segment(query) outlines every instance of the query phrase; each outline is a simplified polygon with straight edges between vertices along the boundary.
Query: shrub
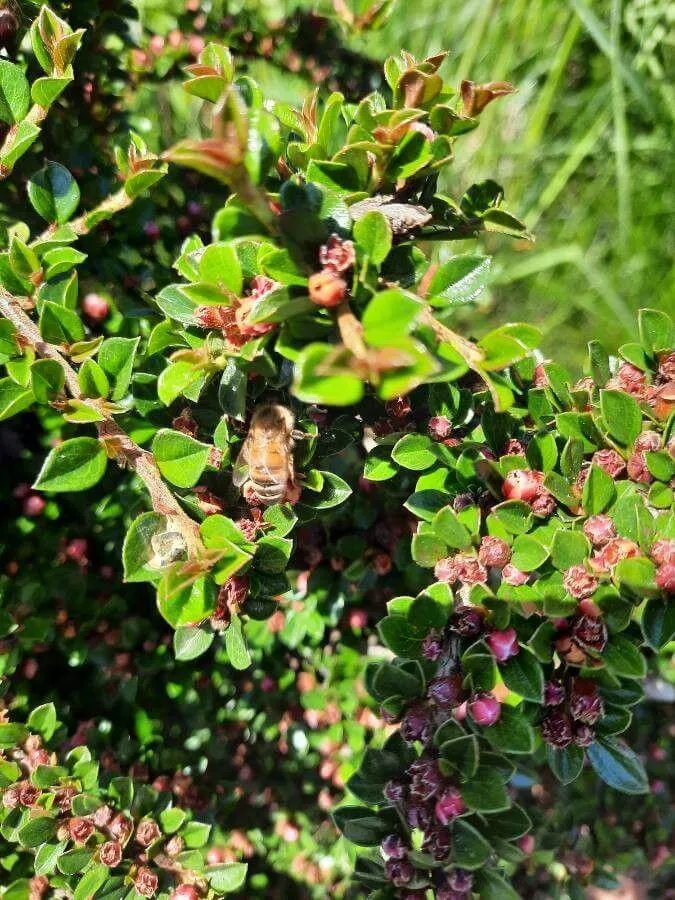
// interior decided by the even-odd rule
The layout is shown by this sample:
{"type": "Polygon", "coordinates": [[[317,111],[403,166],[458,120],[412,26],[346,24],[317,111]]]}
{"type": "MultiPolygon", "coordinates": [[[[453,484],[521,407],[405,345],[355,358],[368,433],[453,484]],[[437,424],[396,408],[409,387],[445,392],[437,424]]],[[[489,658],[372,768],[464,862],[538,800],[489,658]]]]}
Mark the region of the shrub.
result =
{"type": "MultiPolygon", "coordinates": [[[[207,843],[207,827],[185,822],[164,791],[190,776],[189,806],[201,807],[219,827],[239,798],[226,782],[260,780],[259,797],[270,803],[263,777],[275,766],[267,747],[250,763],[245,740],[224,780],[208,764],[227,757],[223,747],[190,757],[215,735],[235,741],[264,711],[276,689],[303,694],[304,716],[333,740],[330,702],[357,717],[353,752],[373,737],[347,787],[359,802],[338,806],[333,816],[348,842],[371,849],[358,857],[355,876],[379,898],[516,897],[506,879],[522,858],[531,817],[513,797],[519,771],[546,765],[564,785],[579,777],[586,761],[612,788],[639,795],[649,786],[640,758],[620,739],[641,696],[648,656],[673,638],[673,324],[662,312],[642,310],[638,342],[624,345],[613,360],[591,341],[587,374],[579,381],[536,354],[538,331],[530,324],[506,324],[473,343],[450,328],[453,308],[481,294],[491,263],[481,254],[451,256],[433,265],[426,255],[435,242],[472,239],[486,230],[529,240],[525,226],[504,207],[501,188],[491,180],[470,186],[458,199],[439,191],[438,176],[452,160],[454,141],[477,127],[485,105],[513,91],[509,83],[446,85],[439,73],[444,54],[418,61],[406,53],[385,63],[386,88],[353,104],[334,91],[321,104],[313,93],[300,110],[267,102],[251,76],[238,74],[228,49],[210,42],[187,69],[186,92],[207,104],[209,130],[154,154],[136,134],[115,157],[121,188],[79,217],[80,189],[69,170],[50,160],[27,181],[27,199],[48,228],[36,234],[21,222],[10,230],[8,250],[0,256],[1,418],[36,408],[41,426],[35,442],[52,443],[33,485],[18,488],[26,534],[42,515],[55,521],[72,493],[87,492],[86,537],[55,531],[46,553],[91,573],[91,583],[74,600],[80,620],[44,608],[31,590],[6,607],[3,627],[12,644],[5,671],[20,669],[29,682],[39,667],[20,657],[48,638],[62,651],[114,665],[120,684],[103,702],[133,718],[135,738],[109,753],[100,788],[90,750],[76,748],[59,763],[21,725],[55,734],[57,710],[43,703],[30,715],[29,689],[14,688],[5,735],[3,838],[36,853],[35,875],[84,895],[174,890],[183,898],[239,889],[244,868],[192,850],[207,843]],[[162,181],[171,163],[220,182],[228,194],[207,235],[186,236],[173,267],[180,280],[161,286],[141,309],[77,287],[84,254],[73,245],[162,181]],[[99,847],[109,823],[95,824],[100,805],[116,803],[120,815],[158,819],[149,844],[107,870],[99,847]],[[332,661],[332,632],[343,614],[357,635],[376,616],[380,642],[363,678],[382,716],[376,721],[358,690],[360,641],[332,661]],[[154,588],[159,614],[174,631],[172,659],[160,624],[126,605],[150,600],[140,583],[154,588]],[[183,828],[188,849],[175,868],[163,837],[183,828]],[[124,526],[124,589],[116,590],[112,551],[124,526]],[[75,821],[66,833],[57,795],[72,785],[75,821]],[[119,773],[124,767],[153,767],[155,789],[119,773]],[[182,710],[166,739],[167,697],[182,710]],[[334,701],[312,696],[317,669],[334,701]],[[190,674],[199,656],[214,662],[211,675],[190,674]],[[290,653],[275,661],[275,631],[290,653]],[[118,483],[111,461],[134,476],[118,483]],[[219,701],[230,692],[238,695],[227,710],[219,701]]],[[[20,65],[2,63],[7,131],[0,155],[5,177],[35,139],[49,102],[67,86],[80,35],[44,6],[30,32],[34,54],[47,75],[29,84],[20,65]]],[[[319,734],[308,758],[304,748],[282,765],[286,788],[322,755],[334,787],[342,786],[319,734]]],[[[281,713],[266,736],[286,756],[292,712],[281,713]]],[[[47,887],[24,881],[31,866],[20,856],[16,893],[47,887]]],[[[14,560],[7,595],[22,585],[21,564],[14,560]]],[[[298,830],[278,804],[275,830],[298,830]]],[[[106,739],[83,725],[77,744],[106,739]]]]}

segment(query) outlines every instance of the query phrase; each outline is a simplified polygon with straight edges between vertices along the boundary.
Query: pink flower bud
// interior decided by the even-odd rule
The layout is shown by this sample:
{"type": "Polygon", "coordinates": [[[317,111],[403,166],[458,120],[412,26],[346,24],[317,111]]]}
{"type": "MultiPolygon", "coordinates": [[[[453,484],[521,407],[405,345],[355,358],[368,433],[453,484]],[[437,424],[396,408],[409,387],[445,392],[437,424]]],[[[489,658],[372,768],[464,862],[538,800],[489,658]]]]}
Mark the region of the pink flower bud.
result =
{"type": "Polygon", "coordinates": [[[540,483],[536,473],[530,470],[513,470],[507,474],[502,485],[502,495],[507,500],[522,500],[526,502],[533,500],[539,491],[540,483]]]}
{"type": "Polygon", "coordinates": [[[614,523],[610,517],[601,514],[597,514],[588,518],[584,524],[583,529],[585,535],[596,548],[604,545],[610,540],[616,536],[616,531],[614,523]]]}
{"type": "Polygon", "coordinates": [[[659,567],[656,573],[655,580],[658,587],[662,590],[669,594],[675,593],[675,562],[666,562],[659,567]]]}
{"type": "Polygon", "coordinates": [[[596,590],[598,586],[598,580],[587,571],[584,565],[580,564],[571,567],[565,573],[563,580],[564,586],[571,596],[577,599],[582,599],[590,597],[596,590]]]}
{"type": "Polygon", "coordinates": [[[428,433],[435,441],[442,441],[450,437],[452,430],[452,424],[448,418],[444,416],[435,416],[430,419],[428,423],[428,433]]]}
{"type": "Polygon", "coordinates": [[[603,449],[595,452],[592,458],[592,462],[616,480],[625,470],[626,463],[621,455],[615,449],[603,449]]]}
{"type": "Polygon", "coordinates": [[[484,536],[481,540],[478,557],[481,563],[487,567],[496,567],[502,569],[506,566],[511,557],[511,551],[509,546],[503,539],[493,536],[484,536]]]}
{"type": "Polygon", "coordinates": [[[199,894],[197,890],[193,885],[185,884],[181,884],[174,890],[170,896],[170,900],[199,900],[199,894]]]}
{"type": "Polygon", "coordinates": [[[496,660],[500,662],[504,662],[519,653],[518,637],[514,628],[509,628],[503,631],[495,630],[489,633],[485,639],[490,649],[496,660]]]}
{"type": "Polygon", "coordinates": [[[502,572],[502,580],[512,586],[519,586],[525,584],[528,580],[529,574],[518,569],[516,567],[509,563],[504,568],[502,572]]]}
{"type": "Polygon", "coordinates": [[[435,814],[437,819],[442,825],[446,825],[451,821],[464,813],[467,809],[460,792],[455,788],[450,788],[442,793],[437,800],[435,806],[435,814]]]}
{"type": "Polygon", "coordinates": [[[82,304],[83,313],[93,322],[101,322],[109,315],[109,303],[102,297],[95,293],[87,293],[83,299],[82,304]]]}
{"type": "Polygon", "coordinates": [[[488,693],[482,692],[474,695],[468,702],[468,711],[470,716],[477,725],[487,727],[494,725],[500,717],[501,711],[501,706],[496,697],[488,693]]]}

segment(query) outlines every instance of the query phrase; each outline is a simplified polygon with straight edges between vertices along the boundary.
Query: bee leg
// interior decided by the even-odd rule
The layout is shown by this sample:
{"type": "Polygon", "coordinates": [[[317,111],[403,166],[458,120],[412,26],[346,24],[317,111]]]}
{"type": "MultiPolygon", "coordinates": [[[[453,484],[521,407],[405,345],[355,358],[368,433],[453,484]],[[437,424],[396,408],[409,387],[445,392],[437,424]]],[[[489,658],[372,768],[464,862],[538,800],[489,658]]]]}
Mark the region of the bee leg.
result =
{"type": "Polygon", "coordinates": [[[291,433],[291,438],[295,441],[304,440],[309,438],[311,436],[300,430],[294,429],[291,433]]]}

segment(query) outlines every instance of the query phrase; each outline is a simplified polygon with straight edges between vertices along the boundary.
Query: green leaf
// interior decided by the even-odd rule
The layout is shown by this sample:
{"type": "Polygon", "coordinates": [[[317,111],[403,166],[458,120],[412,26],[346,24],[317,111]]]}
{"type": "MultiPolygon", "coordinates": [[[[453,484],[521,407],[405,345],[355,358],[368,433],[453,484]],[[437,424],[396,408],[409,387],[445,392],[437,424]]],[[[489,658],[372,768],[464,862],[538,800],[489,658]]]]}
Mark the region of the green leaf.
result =
{"type": "Polygon", "coordinates": [[[0,749],[9,749],[23,743],[28,736],[28,731],[25,726],[19,723],[0,723],[0,749]]]}
{"type": "Polygon", "coordinates": [[[529,464],[534,470],[546,472],[552,469],[556,464],[558,457],[558,451],[556,441],[554,435],[548,432],[534,436],[527,447],[526,456],[529,464]]]}
{"type": "Polygon", "coordinates": [[[318,474],[324,479],[320,492],[304,491],[299,506],[317,510],[329,509],[340,505],[351,495],[352,489],[346,481],[337,475],[330,472],[322,471],[318,474]]]}
{"type": "Polygon", "coordinates": [[[572,744],[567,747],[559,749],[550,745],[546,745],[546,751],[548,764],[556,778],[563,784],[568,784],[574,781],[581,773],[583,769],[584,757],[584,751],[578,746],[572,744]]]}
{"type": "Polygon", "coordinates": [[[469,808],[481,812],[496,812],[508,809],[510,802],[499,771],[491,766],[479,766],[474,778],[470,781],[460,786],[460,791],[465,802],[469,808]]]}
{"type": "Polygon", "coordinates": [[[394,346],[400,341],[401,337],[409,333],[412,329],[418,316],[422,310],[423,304],[419,297],[401,290],[391,289],[376,293],[364,311],[362,316],[363,336],[367,344],[377,348],[394,346]]]}
{"type": "Polygon", "coordinates": [[[325,404],[331,406],[347,406],[358,402],[362,397],[364,388],[362,379],[351,372],[347,365],[341,366],[335,363],[335,346],[328,344],[315,343],[307,346],[299,354],[295,363],[295,380],[293,388],[294,395],[300,400],[307,403],[325,404]]]}
{"type": "Polygon", "coordinates": [[[545,562],[549,555],[548,549],[533,535],[527,535],[519,534],[513,542],[511,563],[518,569],[525,572],[532,572],[541,566],[545,562]]]}
{"type": "Polygon", "coordinates": [[[405,616],[396,614],[384,617],[377,625],[377,629],[383,642],[397,655],[407,658],[415,659],[419,657],[421,638],[415,635],[405,616]]]}
{"type": "Polygon", "coordinates": [[[660,592],[655,583],[656,568],[653,562],[645,557],[636,557],[619,561],[614,570],[614,577],[619,586],[627,592],[641,599],[646,597],[658,595],[660,592]]]}
{"type": "Polygon", "coordinates": [[[243,885],[245,881],[247,870],[247,864],[238,862],[209,866],[204,870],[204,874],[212,890],[218,893],[229,893],[240,889],[243,885]]]}
{"type": "Polygon", "coordinates": [[[655,650],[659,650],[675,638],[675,603],[667,599],[653,598],[646,602],[641,622],[642,631],[647,644],[655,650]]]}
{"type": "Polygon", "coordinates": [[[602,654],[602,658],[608,670],[618,676],[628,678],[641,679],[645,677],[647,669],[647,661],[639,647],[623,634],[612,634],[602,654]]]}
{"type": "Polygon", "coordinates": [[[500,672],[505,684],[510,690],[524,698],[538,703],[542,702],[544,681],[542,667],[534,654],[522,646],[518,654],[499,666],[500,672]]]}
{"type": "Polygon", "coordinates": [[[71,875],[81,872],[89,863],[93,855],[93,851],[85,848],[79,848],[67,851],[60,856],[57,862],[57,867],[59,871],[65,875],[71,875]]]}
{"type": "Polygon", "coordinates": [[[34,398],[31,390],[27,390],[22,387],[9,378],[0,379],[0,421],[7,419],[27,409],[32,403],[34,398]]]}
{"type": "Polygon", "coordinates": [[[663,312],[651,309],[640,309],[638,319],[640,339],[646,351],[650,353],[659,353],[663,351],[671,351],[675,343],[675,328],[671,317],[663,312]]]}
{"type": "Polygon", "coordinates": [[[53,703],[45,703],[33,709],[30,714],[27,721],[27,726],[31,731],[39,733],[45,741],[50,741],[56,729],[57,721],[56,711],[53,703]]]}
{"type": "Polygon", "coordinates": [[[158,570],[147,565],[154,553],[151,543],[152,538],[156,535],[165,534],[169,529],[168,520],[164,516],[154,512],[145,512],[138,516],[132,523],[125,537],[122,554],[123,560],[125,582],[156,582],[160,576],[158,570]]]}
{"type": "Polygon", "coordinates": [[[528,815],[522,807],[514,804],[511,808],[507,810],[488,817],[487,821],[490,833],[504,840],[514,840],[522,836],[528,832],[533,825],[528,815]]]}
{"type": "Polygon", "coordinates": [[[187,812],[179,807],[170,807],[162,811],[159,815],[159,823],[164,834],[174,834],[182,827],[187,817],[187,812]]]}
{"type": "Polygon", "coordinates": [[[251,663],[251,658],[243,631],[241,619],[238,615],[233,613],[230,624],[225,633],[225,644],[229,660],[233,667],[238,670],[243,670],[248,668],[251,663]]]}
{"type": "Polygon", "coordinates": [[[491,267],[491,261],[489,257],[470,255],[453,257],[438,267],[431,280],[428,291],[428,300],[431,305],[438,308],[467,303],[476,300],[485,289],[487,285],[491,267]]]}
{"type": "Polygon", "coordinates": [[[42,338],[49,343],[67,345],[84,340],[85,330],[79,316],[75,311],[51,301],[44,301],[39,320],[39,328],[42,338]]]}
{"type": "Polygon", "coordinates": [[[512,888],[510,884],[493,869],[485,868],[476,873],[473,889],[476,891],[481,900],[521,900],[520,895],[512,888]]]}
{"type": "Polygon", "coordinates": [[[392,459],[402,467],[415,471],[422,471],[431,467],[438,460],[433,440],[425,435],[416,433],[406,435],[397,442],[391,454],[392,459]]]}
{"type": "Polygon", "coordinates": [[[626,447],[631,447],[641,430],[642,422],[642,414],[639,406],[633,397],[623,392],[615,390],[601,390],[600,395],[600,406],[604,422],[608,432],[617,442],[626,447]]]}
{"type": "Polygon", "coordinates": [[[587,750],[587,754],[592,766],[601,779],[615,789],[628,794],[638,794],[647,793],[649,789],[648,779],[642,764],[634,752],[624,743],[617,738],[608,736],[597,739],[587,750]]]}
{"type": "Polygon", "coordinates": [[[367,479],[375,482],[388,480],[394,477],[398,470],[396,466],[391,460],[391,448],[384,446],[375,446],[366,458],[364,465],[363,476],[367,479]]]}
{"type": "Polygon", "coordinates": [[[63,91],[73,80],[71,68],[71,74],[59,77],[42,77],[35,80],[31,86],[31,98],[34,103],[46,109],[50,107],[63,91]]]}
{"type": "Polygon", "coordinates": [[[110,380],[112,388],[110,399],[114,401],[119,401],[126,395],[131,381],[135,356],[140,338],[111,337],[104,340],[100,347],[97,359],[100,366],[110,380]]]}
{"type": "Polygon", "coordinates": [[[18,831],[18,839],[23,847],[34,848],[44,843],[52,838],[56,830],[57,824],[54,818],[48,815],[39,815],[34,818],[29,819],[18,831]]]}
{"type": "Polygon", "coordinates": [[[219,387],[218,396],[220,407],[227,415],[239,421],[244,421],[246,412],[246,396],[248,379],[246,371],[236,363],[233,358],[229,358],[224,368],[219,387]]]}
{"type": "Polygon", "coordinates": [[[176,659],[182,661],[189,661],[197,658],[205,653],[210,647],[213,642],[215,635],[213,631],[210,632],[198,627],[183,626],[178,628],[175,632],[173,641],[174,645],[174,651],[176,659]]]}
{"type": "Polygon", "coordinates": [[[465,549],[471,546],[471,536],[468,531],[458,518],[452,507],[446,506],[435,515],[432,521],[432,526],[434,534],[441,539],[451,548],[460,550],[465,549]]]}
{"type": "Polygon", "coordinates": [[[242,293],[243,285],[243,277],[240,263],[234,247],[227,243],[215,243],[205,247],[199,263],[199,275],[202,280],[214,285],[225,292],[238,296],[242,293]]]}
{"type": "Polygon", "coordinates": [[[0,120],[12,125],[25,118],[30,103],[30,91],[29,84],[21,67],[4,59],[0,59],[0,120]]]}
{"type": "Polygon", "coordinates": [[[104,475],[107,464],[107,456],[101,443],[95,438],[79,437],[67,440],[50,451],[34,484],[37,489],[56,492],[70,492],[87,490],[96,484],[104,475]]]}
{"type": "Polygon", "coordinates": [[[63,853],[67,846],[67,841],[62,841],[56,844],[45,843],[37,849],[35,856],[35,861],[34,866],[36,875],[50,875],[54,873],[59,858],[63,853]]]}
{"type": "Polygon", "coordinates": [[[563,572],[575,565],[583,564],[590,555],[590,545],[588,540],[581,531],[568,531],[561,529],[555,533],[551,548],[551,556],[552,562],[556,569],[563,572]]]}
{"type": "Polygon", "coordinates": [[[39,215],[49,223],[61,225],[69,220],[77,208],[80,198],[80,189],[68,169],[56,162],[47,161],[44,167],[29,178],[27,186],[28,195],[32,206],[39,215]]]}
{"type": "Polygon", "coordinates": [[[418,533],[412,536],[411,547],[411,552],[413,560],[420,566],[424,568],[433,568],[438,561],[447,555],[447,546],[442,539],[433,534],[425,533],[418,533]]]}
{"type": "MultiPolygon", "coordinates": [[[[447,766],[457,770],[464,779],[472,778],[475,774],[479,761],[479,745],[475,735],[464,735],[441,742],[439,751],[444,770],[447,766]]],[[[438,739],[438,732],[434,739],[438,739]]]]}
{"type": "Polygon", "coordinates": [[[78,371],[78,381],[82,396],[88,398],[105,398],[108,394],[110,387],[107,377],[97,362],[92,359],[86,359],[78,371]]]}
{"type": "Polygon", "coordinates": [[[87,870],[77,885],[73,894],[73,900],[92,900],[97,891],[102,887],[107,880],[109,875],[109,868],[103,865],[99,864],[87,870]]]}
{"type": "Polygon", "coordinates": [[[613,503],[616,497],[616,489],[613,479],[599,466],[592,464],[583,488],[582,503],[585,513],[590,516],[603,512],[613,503]]]}
{"type": "Polygon", "coordinates": [[[460,819],[454,822],[452,829],[453,840],[452,845],[452,862],[464,869],[472,870],[481,867],[491,853],[491,847],[487,840],[470,824],[464,820],[460,819]]]}
{"type": "Polygon", "coordinates": [[[530,507],[527,503],[517,500],[511,500],[499,504],[492,509],[492,513],[510,534],[523,534],[529,531],[532,526],[533,520],[532,512],[530,507]]]}
{"type": "Polygon", "coordinates": [[[498,752],[517,754],[531,754],[534,747],[534,731],[528,721],[516,708],[503,704],[498,721],[493,725],[482,730],[482,734],[493,746],[498,752]]]}
{"type": "Polygon", "coordinates": [[[174,586],[170,571],[160,582],[157,598],[159,611],[169,624],[174,628],[185,625],[196,625],[206,620],[213,612],[216,605],[217,587],[212,578],[206,577],[199,578],[186,587],[174,586]]]}
{"type": "Polygon", "coordinates": [[[388,221],[384,215],[376,210],[372,210],[359,219],[354,225],[353,232],[357,245],[375,266],[379,268],[386,258],[392,246],[392,232],[388,221]]]}
{"type": "Polygon", "coordinates": [[[65,376],[63,368],[56,360],[48,359],[41,359],[32,364],[30,374],[32,391],[37,402],[44,404],[52,402],[63,389],[65,382],[65,376]]]}
{"type": "Polygon", "coordinates": [[[210,446],[194,439],[186,434],[169,429],[160,429],[154,437],[152,445],[152,451],[162,476],[175,486],[183,488],[193,487],[198,481],[208,461],[210,446]]]}
{"type": "Polygon", "coordinates": [[[383,815],[379,815],[369,808],[361,806],[343,806],[333,811],[333,816],[336,826],[344,835],[347,840],[359,846],[376,846],[392,829],[392,822],[383,815]]]}

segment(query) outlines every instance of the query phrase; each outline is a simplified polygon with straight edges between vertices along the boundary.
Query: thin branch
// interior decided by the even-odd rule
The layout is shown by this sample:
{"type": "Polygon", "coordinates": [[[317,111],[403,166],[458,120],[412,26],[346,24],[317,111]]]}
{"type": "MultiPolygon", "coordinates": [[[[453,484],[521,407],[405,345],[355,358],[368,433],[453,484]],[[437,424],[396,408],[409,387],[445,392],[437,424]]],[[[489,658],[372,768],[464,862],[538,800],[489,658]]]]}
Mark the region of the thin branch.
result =
{"type": "MultiPolygon", "coordinates": [[[[48,108],[43,107],[38,104],[33,104],[24,118],[21,122],[29,122],[37,126],[44,120],[48,112],[48,108]]],[[[18,128],[19,123],[13,125],[7,133],[4,140],[0,146],[0,160],[10,151],[18,128]]],[[[11,173],[13,167],[7,167],[0,164],[0,181],[7,179],[11,173]]]]}
{"type": "Polygon", "coordinates": [[[462,357],[471,368],[480,372],[477,368],[484,358],[483,351],[470,341],[450,329],[435,318],[430,308],[426,306],[420,317],[421,322],[431,328],[439,340],[452,346],[462,357]]]}
{"type": "Polygon", "coordinates": [[[355,358],[362,360],[367,360],[368,356],[368,351],[363,339],[362,332],[362,325],[352,312],[348,302],[345,300],[335,309],[335,318],[344,345],[351,351],[355,358]]]}
{"type": "MultiPolygon", "coordinates": [[[[101,221],[99,214],[105,212],[105,218],[109,218],[113,215],[130,206],[135,200],[128,196],[123,186],[117,191],[106,198],[92,210],[86,212],[69,222],[68,225],[78,237],[86,235],[101,221]]],[[[58,226],[51,225],[32,241],[30,247],[48,239],[58,226]]]]}
{"type": "Polygon", "coordinates": [[[0,287],[0,315],[11,321],[24,345],[30,345],[40,356],[54,360],[60,365],[64,373],[66,385],[72,397],[89,406],[104,417],[103,421],[97,423],[98,434],[110,455],[114,456],[122,467],[127,467],[136,473],[143,482],[149,494],[153,510],[170,519],[185,539],[191,556],[201,549],[197,523],[186,514],[172,492],[164,482],[153,455],[136,444],[118,424],[100,401],[85,398],[81,396],[77,373],[64,357],[60,348],[43,340],[36,325],[22,309],[22,299],[13,296],[0,287]]]}

